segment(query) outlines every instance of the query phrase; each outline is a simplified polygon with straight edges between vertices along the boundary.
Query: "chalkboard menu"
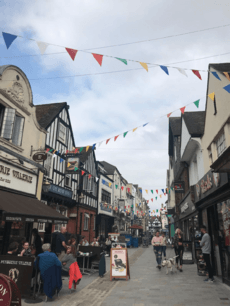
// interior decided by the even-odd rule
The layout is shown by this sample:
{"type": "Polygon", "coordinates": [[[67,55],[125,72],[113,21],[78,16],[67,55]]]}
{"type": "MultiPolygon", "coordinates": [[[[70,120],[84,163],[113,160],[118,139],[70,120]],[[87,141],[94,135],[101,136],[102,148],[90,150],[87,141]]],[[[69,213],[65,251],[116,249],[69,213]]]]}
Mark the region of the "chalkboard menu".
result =
{"type": "Polygon", "coordinates": [[[11,278],[16,284],[21,294],[21,296],[29,296],[30,293],[31,281],[33,269],[34,258],[30,257],[13,256],[9,255],[1,255],[0,258],[0,269],[1,273],[11,278]]]}

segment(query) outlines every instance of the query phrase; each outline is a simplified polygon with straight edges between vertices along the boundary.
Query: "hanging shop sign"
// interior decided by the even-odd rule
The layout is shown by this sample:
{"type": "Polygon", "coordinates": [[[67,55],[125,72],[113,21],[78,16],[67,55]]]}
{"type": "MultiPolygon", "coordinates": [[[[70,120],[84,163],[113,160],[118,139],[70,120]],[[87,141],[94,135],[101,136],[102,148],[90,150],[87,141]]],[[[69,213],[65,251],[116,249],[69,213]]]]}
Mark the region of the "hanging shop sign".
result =
{"type": "Polygon", "coordinates": [[[67,153],[66,156],[66,166],[65,173],[68,174],[76,174],[80,167],[80,161],[79,154],[69,153],[67,153]]]}
{"type": "Polygon", "coordinates": [[[188,194],[181,204],[180,205],[179,207],[180,211],[180,219],[185,217],[189,215],[195,211],[195,205],[192,200],[191,197],[191,193],[188,193],[188,194]]]}
{"type": "Polygon", "coordinates": [[[178,181],[174,183],[174,189],[176,193],[184,193],[185,188],[184,187],[184,181],[178,181]]]}
{"type": "Polygon", "coordinates": [[[47,158],[47,153],[43,152],[37,152],[39,153],[35,153],[33,156],[33,160],[36,162],[42,162],[46,160],[47,158]]]}
{"type": "Polygon", "coordinates": [[[196,185],[195,188],[195,200],[196,202],[208,196],[219,189],[219,188],[228,183],[228,177],[227,173],[213,173],[212,170],[209,170],[205,175],[196,185]]]}
{"type": "Polygon", "coordinates": [[[12,164],[5,163],[1,161],[0,164],[0,186],[11,189],[35,195],[36,191],[37,177],[37,175],[31,173],[11,165],[12,164]]]}

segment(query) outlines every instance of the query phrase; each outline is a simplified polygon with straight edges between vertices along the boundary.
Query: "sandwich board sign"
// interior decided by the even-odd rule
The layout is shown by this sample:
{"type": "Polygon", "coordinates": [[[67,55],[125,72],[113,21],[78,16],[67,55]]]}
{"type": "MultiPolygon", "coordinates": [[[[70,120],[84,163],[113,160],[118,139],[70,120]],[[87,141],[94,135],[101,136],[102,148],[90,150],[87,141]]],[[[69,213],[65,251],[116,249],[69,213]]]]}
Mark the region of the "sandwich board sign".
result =
{"type": "Polygon", "coordinates": [[[128,280],[128,277],[130,280],[130,270],[129,265],[127,248],[111,248],[110,261],[110,281],[115,278],[119,278],[128,280]]]}

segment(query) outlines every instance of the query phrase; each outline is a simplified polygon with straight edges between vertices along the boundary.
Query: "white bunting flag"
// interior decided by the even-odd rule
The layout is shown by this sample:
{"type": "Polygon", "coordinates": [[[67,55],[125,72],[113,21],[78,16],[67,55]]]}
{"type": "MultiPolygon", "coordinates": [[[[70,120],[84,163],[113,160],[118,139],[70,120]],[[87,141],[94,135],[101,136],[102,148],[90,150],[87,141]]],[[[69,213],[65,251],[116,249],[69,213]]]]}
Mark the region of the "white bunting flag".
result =
{"type": "Polygon", "coordinates": [[[96,183],[99,179],[98,177],[94,178],[96,179],[96,183]]]}
{"type": "Polygon", "coordinates": [[[182,68],[177,68],[179,72],[187,77],[188,77],[185,71],[186,70],[180,69],[182,68]]]}
{"type": "Polygon", "coordinates": [[[43,55],[45,52],[48,46],[48,44],[46,43],[37,41],[37,44],[39,48],[41,54],[43,55]]]}
{"type": "Polygon", "coordinates": [[[100,143],[99,141],[99,148],[103,142],[102,140],[100,143]]]}

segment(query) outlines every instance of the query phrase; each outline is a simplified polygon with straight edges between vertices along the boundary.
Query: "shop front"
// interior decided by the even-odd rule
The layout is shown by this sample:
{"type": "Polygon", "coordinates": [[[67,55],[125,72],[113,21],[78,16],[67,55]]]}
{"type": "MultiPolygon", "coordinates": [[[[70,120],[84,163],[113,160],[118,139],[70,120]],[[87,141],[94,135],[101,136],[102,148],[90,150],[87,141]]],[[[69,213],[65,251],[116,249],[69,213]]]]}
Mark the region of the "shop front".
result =
{"type": "Polygon", "coordinates": [[[230,285],[230,242],[229,229],[230,221],[229,223],[230,213],[230,194],[229,175],[226,173],[214,173],[210,171],[196,184],[195,201],[196,208],[199,212],[199,223],[205,225],[211,238],[211,258],[214,271],[214,275],[221,277],[224,282],[230,285]]]}
{"type": "Polygon", "coordinates": [[[97,226],[96,225],[97,232],[97,236],[101,236],[105,239],[108,238],[108,233],[112,232],[113,231],[114,221],[112,206],[106,203],[102,203],[102,201],[98,206],[98,214],[96,218],[96,222],[97,226]]]}
{"type": "Polygon", "coordinates": [[[184,198],[179,205],[179,210],[180,214],[179,217],[179,221],[183,234],[183,238],[186,243],[188,246],[188,252],[191,252],[192,256],[192,260],[194,261],[196,260],[195,251],[195,236],[199,230],[198,217],[198,213],[195,206],[193,199],[194,198],[193,193],[193,186],[187,193],[184,198]]]}

